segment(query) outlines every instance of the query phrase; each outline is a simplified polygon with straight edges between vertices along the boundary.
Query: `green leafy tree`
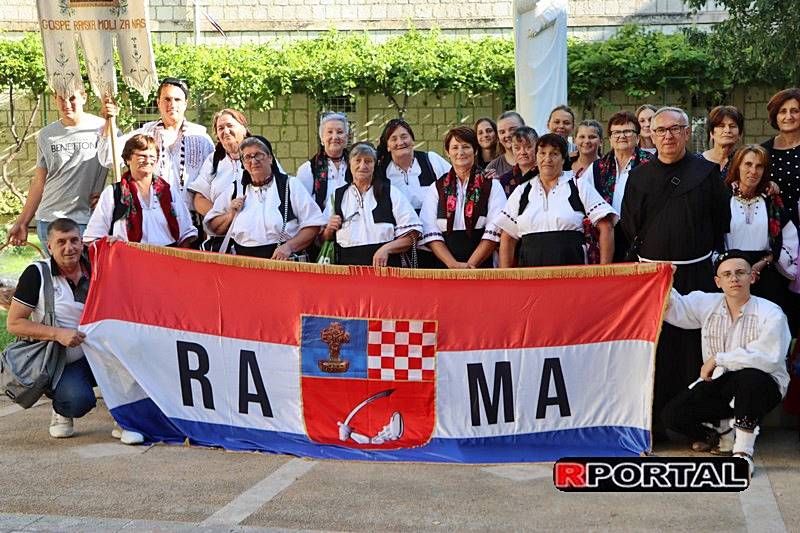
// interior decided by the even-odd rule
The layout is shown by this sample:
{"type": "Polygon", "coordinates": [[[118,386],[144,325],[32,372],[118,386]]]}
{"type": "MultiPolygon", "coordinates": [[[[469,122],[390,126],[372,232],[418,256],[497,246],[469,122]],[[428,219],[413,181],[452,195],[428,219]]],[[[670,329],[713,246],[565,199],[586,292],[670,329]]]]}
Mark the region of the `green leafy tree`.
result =
{"type": "Polygon", "coordinates": [[[586,110],[591,110],[601,96],[610,90],[621,90],[630,96],[644,99],[662,90],[676,86],[696,96],[718,99],[731,88],[731,78],[717,62],[701,34],[689,32],[666,35],[659,32],[648,31],[633,25],[623,26],[617,34],[603,42],[585,42],[571,39],[568,49],[569,83],[570,101],[580,103],[586,110]]]}
{"type": "MultiPolygon", "coordinates": [[[[797,0],[715,0],[715,4],[727,8],[729,18],[715,25],[708,42],[717,63],[739,84],[754,82],[765,82],[779,86],[800,86],[800,11],[797,0]]],[[[697,9],[706,4],[705,0],[686,0],[691,7],[697,9]]]]}
{"type": "Polygon", "coordinates": [[[25,196],[8,177],[8,167],[22,150],[25,144],[34,134],[32,127],[37,116],[46,87],[45,67],[41,47],[41,41],[38,34],[26,34],[22,40],[0,40],[0,89],[7,94],[9,109],[9,125],[3,125],[3,134],[7,132],[12,142],[11,146],[0,159],[0,178],[3,184],[18,201],[24,201],[25,196]],[[22,98],[34,98],[34,107],[20,128],[19,120],[18,102],[22,98]]]}

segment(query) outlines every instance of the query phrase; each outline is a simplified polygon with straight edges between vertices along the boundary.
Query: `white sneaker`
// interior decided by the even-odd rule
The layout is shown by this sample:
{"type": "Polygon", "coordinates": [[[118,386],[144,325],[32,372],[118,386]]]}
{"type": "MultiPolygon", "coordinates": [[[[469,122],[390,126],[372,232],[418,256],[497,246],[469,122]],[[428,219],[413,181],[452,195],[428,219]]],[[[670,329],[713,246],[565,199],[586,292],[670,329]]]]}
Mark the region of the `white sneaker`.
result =
{"type": "Polygon", "coordinates": [[[143,434],[133,431],[123,429],[115,422],[111,434],[112,437],[120,440],[123,444],[132,445],[140,444],[144,442],[143,434]]]}
{"type": "Polygon", "coordinates": [[[50,436],[54,438],[67,438],[73,436],[74,432],[73,418],[65,417],[60,415],[53,410],[52,412],[49,430],[50,436]]]}

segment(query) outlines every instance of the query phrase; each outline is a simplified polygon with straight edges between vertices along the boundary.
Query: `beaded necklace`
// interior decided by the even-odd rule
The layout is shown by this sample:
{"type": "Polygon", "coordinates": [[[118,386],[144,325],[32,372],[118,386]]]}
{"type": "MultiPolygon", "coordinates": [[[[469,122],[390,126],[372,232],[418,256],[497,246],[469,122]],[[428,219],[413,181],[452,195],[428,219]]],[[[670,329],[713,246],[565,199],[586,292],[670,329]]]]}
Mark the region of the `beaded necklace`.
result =
{"type": "MultiPolygon", "coordinates": [[[[180,187],[183,189],[185,180],[185,160],[186,120],[183,120],[179,129],[178,136],[175,142],[179,142],[179,171],[178,176],[180,187]]],[[[172,160],[167,155],[167,150],[164,144],[164,139],[163,130],[166,129],[162,119],[156,125],[157,131],[160,127],[159,133],[160,163],[161,175],[164,176],[164,171],[168,160],[172,160]]],[[[169,148],[170,153],[174,150],[175,143],[169,148]]]]}

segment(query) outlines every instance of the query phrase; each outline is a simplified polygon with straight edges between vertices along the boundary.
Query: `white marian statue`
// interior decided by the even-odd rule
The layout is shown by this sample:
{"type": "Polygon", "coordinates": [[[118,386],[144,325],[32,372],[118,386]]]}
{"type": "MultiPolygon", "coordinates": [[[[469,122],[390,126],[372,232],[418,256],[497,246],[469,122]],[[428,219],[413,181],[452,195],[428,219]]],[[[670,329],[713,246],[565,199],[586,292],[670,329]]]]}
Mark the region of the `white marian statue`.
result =
{"type": "Polygon", "coordinates": [[[534,128],[541,135],[547,132],[547,122],[551,109],[567,103],[567,0],[514,0],[516,107],[516,111],[520,113],[528,125],[534,128]]]}

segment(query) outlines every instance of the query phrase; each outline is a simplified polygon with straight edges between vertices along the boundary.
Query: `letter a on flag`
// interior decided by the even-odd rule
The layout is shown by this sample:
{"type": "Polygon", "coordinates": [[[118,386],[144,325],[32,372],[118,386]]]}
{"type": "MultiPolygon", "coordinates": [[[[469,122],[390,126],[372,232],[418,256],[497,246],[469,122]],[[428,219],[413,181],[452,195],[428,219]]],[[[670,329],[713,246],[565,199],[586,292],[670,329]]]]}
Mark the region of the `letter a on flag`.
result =
{"type": "Polygon", "coordinates": [[[81,79],[76,41],[78,37],[82,45],[91,87],[96,96],[117,95],[117,86],[113,52],[115,38],[119,54],[124,82],[146,98],[157,86],[157,77],[149,30],[147,0],[36,0],[42,37],[48,82],[56,94],[67,98],[84,85],[81,79]]]}
{"type": "Polygon", "coordinates": [[[424,445],[431,439],[435,420],[435,372],[437,325],[434,320],[373,319],[348,319],[305,315],[302,319],[302,342],[301,346],[303,415],[308,436],[314,442],[366,449],[400,449],[424,445]]]}

